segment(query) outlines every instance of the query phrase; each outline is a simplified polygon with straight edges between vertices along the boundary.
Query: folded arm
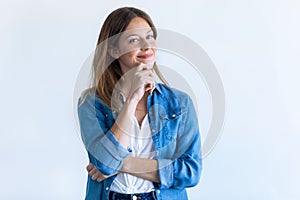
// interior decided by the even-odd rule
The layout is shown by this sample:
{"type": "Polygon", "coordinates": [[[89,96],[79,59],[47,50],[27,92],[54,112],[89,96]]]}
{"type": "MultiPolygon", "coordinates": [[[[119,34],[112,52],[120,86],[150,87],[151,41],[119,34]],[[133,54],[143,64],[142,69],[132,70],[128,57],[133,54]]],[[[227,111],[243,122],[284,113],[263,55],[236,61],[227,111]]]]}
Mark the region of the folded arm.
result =
{"type": "MultiPolygon", "coordinates": [[[[90,160],[100,171],[102,173],[106,175],[110,175],[116,173],[123,165],[123,161],[129,154],[129,152],[124,146],[117,138],[106,124],[106,114],[103,108],[99,107],[95,107],[98,100],[91,96],[87,96],[86,100],[78,107],[78,114],[82,139],[86,149],[88,151],[90,160]]],[[[103,102],[101,106],[104,106],[103,102]]],[[[125,140],[121,141],[124,142],[125,140]]]]}

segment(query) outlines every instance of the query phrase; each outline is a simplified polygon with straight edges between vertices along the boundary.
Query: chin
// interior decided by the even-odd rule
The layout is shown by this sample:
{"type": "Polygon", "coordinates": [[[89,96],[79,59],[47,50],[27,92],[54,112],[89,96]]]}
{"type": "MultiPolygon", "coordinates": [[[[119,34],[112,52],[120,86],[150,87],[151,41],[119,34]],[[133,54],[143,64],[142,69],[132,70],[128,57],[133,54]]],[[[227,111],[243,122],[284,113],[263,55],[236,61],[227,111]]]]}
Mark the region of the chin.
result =
{"type": "Polygon", "coordinates": [[[139,64],[140,63],[151,65],[154,65],[155,61],[156,60],[151,60],[153,59],[149,60],[138,60],[139,64]]]}
{"type": "Polygon", "coordinates": [[[144,61],[146,62],[141,62],[148,65],[154,65],[154,61],[144,61]]]}

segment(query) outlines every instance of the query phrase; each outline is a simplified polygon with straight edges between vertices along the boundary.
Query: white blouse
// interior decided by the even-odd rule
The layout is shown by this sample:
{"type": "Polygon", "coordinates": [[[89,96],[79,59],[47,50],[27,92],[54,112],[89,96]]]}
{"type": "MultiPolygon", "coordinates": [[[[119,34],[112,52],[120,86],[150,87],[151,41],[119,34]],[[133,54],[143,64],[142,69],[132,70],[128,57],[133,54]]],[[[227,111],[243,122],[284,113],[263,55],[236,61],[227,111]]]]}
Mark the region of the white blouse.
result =
{"type": "MultiPolygon", "coordinates": [[[[130,140],[131,156],[135,157],[152,159],[154,154],[153,153],[153,143],[152,136],[148,119],[148,115],[146,115],[143,120],[140,128],[136,118],[134,118],[134,130],[130,140]]],[[[145,193],[149,192],[154,191],[154,186],[152,181],[147,180],[131,175],[127,173],[119,173],[114,180],[111,186],[110,185],[110,190],[115,192],[128,194],[139,193],[145,193]]]]}

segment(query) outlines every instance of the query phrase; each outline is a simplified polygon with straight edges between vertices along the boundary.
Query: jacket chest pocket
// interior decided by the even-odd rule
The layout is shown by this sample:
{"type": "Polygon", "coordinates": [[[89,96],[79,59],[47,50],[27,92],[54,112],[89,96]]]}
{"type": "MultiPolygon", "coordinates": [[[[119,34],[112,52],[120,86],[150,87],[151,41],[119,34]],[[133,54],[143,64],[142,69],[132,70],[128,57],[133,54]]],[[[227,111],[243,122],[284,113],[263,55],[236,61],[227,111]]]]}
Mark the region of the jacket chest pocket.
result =
{"type": "Polygon", "coordinates": [[[163,120],[163,136],[166,141],[166,143],[168,143],[174,140],[176,140],[177,136],[177,135],[179,128],[181,122],[182,116],[181,114],[175,114],[170,113],[172,114],[162,116],[163,120]]]}

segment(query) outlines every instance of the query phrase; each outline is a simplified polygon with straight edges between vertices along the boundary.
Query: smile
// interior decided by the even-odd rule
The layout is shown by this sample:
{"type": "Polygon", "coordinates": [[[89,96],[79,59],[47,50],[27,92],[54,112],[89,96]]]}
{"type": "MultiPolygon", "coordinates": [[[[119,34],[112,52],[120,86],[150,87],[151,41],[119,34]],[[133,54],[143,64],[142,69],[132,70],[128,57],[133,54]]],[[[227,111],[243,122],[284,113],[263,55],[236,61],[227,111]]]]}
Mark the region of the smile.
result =
{"type": "Polygon", "coordinates": [[[152,57],[154,55],[152,54],[143,54],[145,55],[141,55],[137,56],[137,58],[144,59],[148,59],[152,57]]]}

